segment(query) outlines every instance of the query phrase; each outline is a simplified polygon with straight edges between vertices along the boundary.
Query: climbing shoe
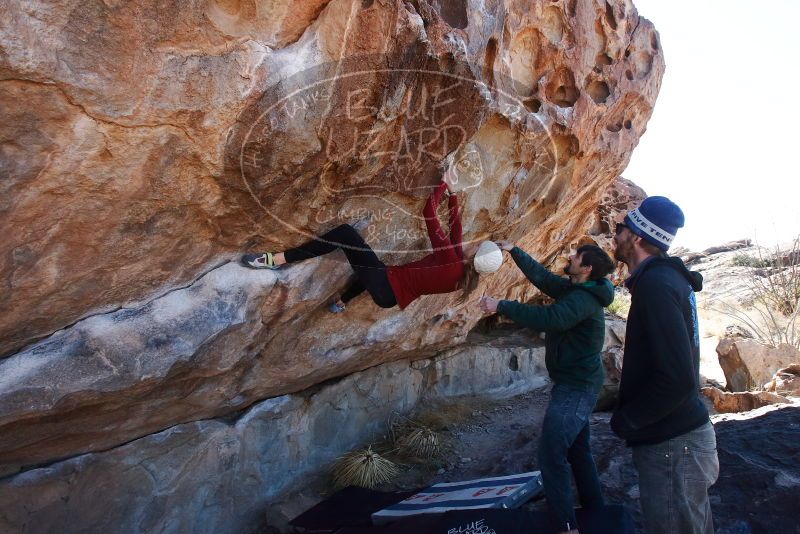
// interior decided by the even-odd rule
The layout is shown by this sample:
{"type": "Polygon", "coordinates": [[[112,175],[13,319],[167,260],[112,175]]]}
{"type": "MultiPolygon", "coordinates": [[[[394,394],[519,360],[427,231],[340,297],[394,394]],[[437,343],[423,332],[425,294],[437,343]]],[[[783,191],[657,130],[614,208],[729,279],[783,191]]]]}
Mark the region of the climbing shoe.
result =
{"type": "Polygon", "coordinates": [[[274,257],[273,253],[267,252],[266,253],[254,254],[245,254],[242,258],[242,262],[245,266],[256,269],[269,269],[274,270],[279,269],[279,266],[274,264],[274,257]]]}

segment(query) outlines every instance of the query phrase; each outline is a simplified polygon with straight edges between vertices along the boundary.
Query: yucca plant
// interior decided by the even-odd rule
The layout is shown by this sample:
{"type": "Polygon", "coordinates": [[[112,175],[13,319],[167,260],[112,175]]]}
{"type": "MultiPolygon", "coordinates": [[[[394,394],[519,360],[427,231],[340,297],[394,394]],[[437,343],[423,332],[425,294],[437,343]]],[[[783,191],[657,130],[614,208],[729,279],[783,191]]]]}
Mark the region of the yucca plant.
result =
{"type": "Polygon", "coordinates": [[[441,441],[439,435],[429,427],[421,425],[418,426],[406,434],[402,435],[397,442],[400,448],[408,451],[417,457],[426,458],[431,458],[439,455],[441,451],[441,441]]]}
{"type": "Polygon", "coordinates": [[[396,464],[373,451],[370,445],[365,449],[352,452],[338,458],[333,471],[333,479],[335,487],[357,486],[371,488],[389,481],[400,473],[396,464]]]}

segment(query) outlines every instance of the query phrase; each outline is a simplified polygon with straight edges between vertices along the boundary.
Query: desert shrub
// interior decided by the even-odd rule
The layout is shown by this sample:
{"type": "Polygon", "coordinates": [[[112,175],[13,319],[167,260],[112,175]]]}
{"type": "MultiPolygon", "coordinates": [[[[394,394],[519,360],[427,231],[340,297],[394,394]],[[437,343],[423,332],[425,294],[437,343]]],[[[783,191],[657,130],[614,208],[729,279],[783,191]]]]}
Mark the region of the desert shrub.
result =
{"type": "Polygon", "coordinates": [[[755,334],[756,338],[763,342],[774,346],[785,343],[800,349],[800,331],[797,320],[800,309],[800,238],[799,235],[788,248],[779,246],[766,256],[759,250],[759,256],[747,256],[754,260],[746,277],[747,289],[746,294],[742,301],[742,307],[724,306],[718,310],[736,320],[755,334]]]}
{"type": "Polygon", "coordinates": [[[739,253],[732,258],[732,265],[740,267],[761,268],[770,268],[775,266],[775,258],[768,258],[758,257],[744,253],[739,253]]]}
{"type": "Polygon", "coordinates": [[[631,297],[629,292],[624,288],[618,288],[615,290],[614,301],[607,307],[607,311],[624,319],[627,319],[631,303],[631,297]]]}
{"type": "Polygon", "coordinates": [[[398,439],[398,445],[400,448],[419,458],[434,458],[439,456],[441,452],[441,439],[438,433],[426,426],[421,425],[411,430],[398,439]]]}
{"type": "Polygon", "coordinates": [[[367,488],[372,488],[389,481],[396,477],[400,471],[396,464],[377,453],[370,446],[365,449],[354,451],[344,455],[337,459],[333,472],[334,486],[340,488],[352,485],[367,488]]]}
{"type": "Polygon", "coordinates": [[[443,426],[435,421],[422,422],[417,419],[411,419],[395,412],[390,418],[388,425],[389,435],[396,451],[419,458],[435,458],[441,456],[444,451],[444,445],[441,433],[434,428],[443,426]]]}

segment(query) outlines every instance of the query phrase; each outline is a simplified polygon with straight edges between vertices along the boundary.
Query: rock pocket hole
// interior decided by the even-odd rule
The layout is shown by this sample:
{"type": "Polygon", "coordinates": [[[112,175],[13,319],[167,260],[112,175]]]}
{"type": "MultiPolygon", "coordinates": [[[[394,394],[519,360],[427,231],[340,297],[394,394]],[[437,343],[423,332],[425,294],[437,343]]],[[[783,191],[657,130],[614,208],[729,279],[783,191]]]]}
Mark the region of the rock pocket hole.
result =
{"type": "Polygon", "coordinates": [[[484,81],[490,89],[493,89],[495,85],[494,72],[494,66],[497,50],[497,41],[494,37],[488,41],[485,53],[483,72],[483,77],[484,81]]]}
{"type": "Polygon", "coordinates": [[[625,75],[628,80],[632,80],[634,79],[633,72],[630,70],[626,70],[625,75]]]}
{"type": "Polygon", "coordinates": [[[572,107],[579,98],[580,93],[576,86],[572,72],[565,68],[561,68],[552,76],[545,89],[547,99],[556,105],[563,108],[572,107]]]}
{"type": "Polygon", "coordinates": [[[556,44],[560,42],[563,37],[564,27],[563,29],[562,14],[558,8],[550,6],[545,10],[540,30],[552,44],[556,44]]]}
{"type": "Polygon", "coordinates": [[[613,123],[615,124],[608,125],[606,128],[608,131],[616,133],[620,131],[623,128],[622,123],[613,123]]]}
{"type": "Polygon", "coordinates": [[[538,113],[541,108],[542,103],[539,99],[535,98],[530,98],[523,100],[525,107],[530,111],[534,113],[538,113]]]}
{"type": "Polygon", "coordinates": [[[630,130],[632,127],[632,122],[631,120],[627,120],[625,121],[624,122],[624,128],[630,130]]]}
{"type": "Polygon", "coordinates": [[[516,355],[512,355],[509,360],[509,361],[508,365],[510,370],[514,371],[518,371],[519,369],[519,363],[518,358],[516,355]]]}
{"type": "Polygon", "coordinates": [[[586,92],[587,92],[596,104],[605,103],[607,99],[610,95],[610,91],[608,86],[605,82],[596,80],[590,83],[586,88],[586,92]]]}
{"type": "Polygon", "coordinates": [[[468,27],[468,19],[466,5],[466,0],[444,0],[439,3],[440,16],[452,27],[462,29],[468,27]]]}
{"type": "Polygon", "coordinates": [[[516,34],[510,43],[509,54],[511,74],[514,91],[519,95],[523,97],[531,96],[535,92],[538,81],[536,70],[541,41],[544,37],[536,30],[529,29],[516,34]]]}
{"type": "Polygon", "coordinates": [[[605,4],[605,17],[609,25],[613,30],[617,30],[617,21],[614,15],[613,11],[613,7],[607,2],[605,4]]]}
{"type": "Polygon", "coordinates": [[[238,1],[222,0],[215,0],[213,3],[215,7],[229,15],[235,15],[241,12],[242,10],[241,2],[237,0],[238,1]]]}
{"type": "Polygon", "coordinates": [[[599,67],[607,66],[612,64],[612,59],[607,53],[602,53],[597,55],[595,62],[596,66],[601,66],[599,67]]]}
{"type": "Polygon", "coordinates": [[[574,86],[559,86],[556,90],[552,97],[553,103],[562,108],[572,107],[579,97],[579,92],[574,86]]]}
{"type": "Polygon", "coordinates": [[[580,153],[580,148],[579,141],[575,135],[563,135],[554,133],[551,135],[555,150],[558,163],[561,166],[566,166],[573,157],[580,153]]]}
{"type": "Polygon", "coordinates": [[[632,60],[636,77],[639,79],[643,79],[649,74],[652,69],[653,60],[653,56],[646,51],[640,51],[633,55],[632,60]]]}

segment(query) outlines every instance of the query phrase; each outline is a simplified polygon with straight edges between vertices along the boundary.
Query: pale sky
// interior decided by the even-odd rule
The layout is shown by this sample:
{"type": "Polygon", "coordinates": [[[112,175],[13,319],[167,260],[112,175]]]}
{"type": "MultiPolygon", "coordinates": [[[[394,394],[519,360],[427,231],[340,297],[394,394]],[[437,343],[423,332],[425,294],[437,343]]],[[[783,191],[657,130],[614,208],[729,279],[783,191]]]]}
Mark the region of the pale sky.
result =
{"type": "Polygon", "coordinates": [[[659,32],[667,68],[652,118],[623,175],[643,187],[649,195],[665,195],[681,206],[686,216],[686,226],[678,232],[675,245],[697,250],[738,238],[751,237],[764,246],[788,241],[800,233],[800,174],[798,170],[800,149],[800,0],[633,0],[640,15],[652,21],[659,32]]]}

